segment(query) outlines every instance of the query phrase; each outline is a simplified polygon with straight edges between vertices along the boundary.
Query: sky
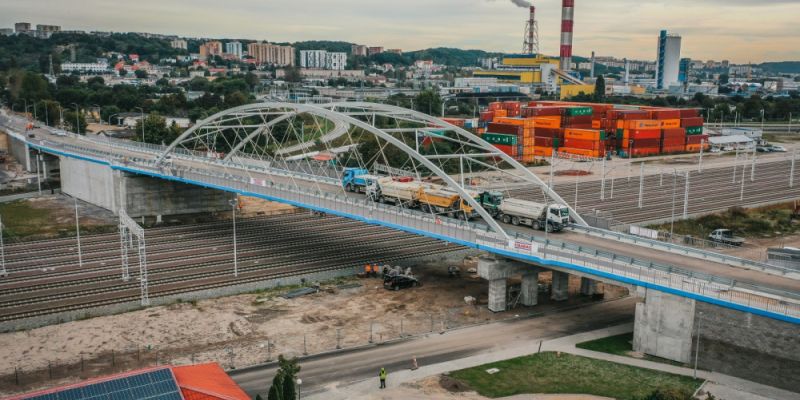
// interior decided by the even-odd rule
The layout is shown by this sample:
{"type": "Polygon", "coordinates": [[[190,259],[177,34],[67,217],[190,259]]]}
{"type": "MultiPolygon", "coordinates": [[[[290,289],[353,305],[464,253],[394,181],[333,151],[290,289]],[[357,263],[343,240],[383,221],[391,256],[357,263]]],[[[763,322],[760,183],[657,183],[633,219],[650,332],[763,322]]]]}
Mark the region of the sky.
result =
{"type": "MultiPolygon", "coordinates": [[[[408,51],[434,47],[452,47],[503,52],[521,52],[527,9],[518,7],[510,0],[221,0],[0,0],[0,27],[13,27],[14,22],[62,25],[62,29],[149,32],[195,37],[233,38],[288,42],[308,40],[339,40],[408,51]]],[[[576,0],[574,38],[574,55],[589,56],[593,50],[600,56],[652,60],[656,58],[657,33],[662,29],[682,35],[682,56],[705,60],[729,60],[736,63],[800,60],[800,0],[576,0]]],[[[541,53],[557,56],[560,37],[560,0],[532,0],[537,9],[541,53]]]]}

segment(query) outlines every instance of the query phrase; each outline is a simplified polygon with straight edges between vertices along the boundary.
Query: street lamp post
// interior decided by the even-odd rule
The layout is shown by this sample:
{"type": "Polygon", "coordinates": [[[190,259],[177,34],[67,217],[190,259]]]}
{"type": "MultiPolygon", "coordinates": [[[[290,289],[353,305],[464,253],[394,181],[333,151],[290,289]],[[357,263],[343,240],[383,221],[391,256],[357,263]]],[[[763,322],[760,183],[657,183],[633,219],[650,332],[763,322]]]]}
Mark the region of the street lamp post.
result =
{"type": "Polygon", "coordinates": [[[236,208],[238,204],[238,199],[234,199],[229,201],[229,203],[232,207],[232,216],[233,238],[233,245],[234,277],[238,277],[238,263],[237,250],[236,227],[236,208]]]}
{"type": "Polygon", "coordinates": [[[108,125],[111,125],[111,118],[115,116],[119,115],[119,113],[117,113],[110,115],[108,118],[108,125]]]}
{"type": "Polygon", "coordinates": [[[683,219],[687,219],[688,215],[688,203],[689,199],[690,177],[690,171],[687,170],[685,176],[685,187],[684,200],[683,219]]]}
{"type": "Polygon", "coordinates": [[[297,384],[297,400],[300,400],[300,388],[302,383],[302,379],[298,378],[297,378],[295,383],[297,384]]]}
{"type": "Polygon", "coordinates": [[[82,269],[82,259],[81,246],[80,237],[79,222],[78,207],[77,198],[74,198],[75,212],[76,232],[77,244],[77,248],[79,265],[82,269]]]}
{"type": "Polygon", "coordinates": [[[136,107],[134,108],[140,110],[141,114],[142,135],[142,141],[144,144],[145,140],[145,126],[144,128],[145,123],[144,112],[142,107],[136,107]]]}
{"type": "Polygon", "coordinates": [[[701,323],[702,319],[701,318],[703,314],[702,312],[698,312],[697,324],[698,322],[697,331],[696,344],[694,365],[693,378],[697,380],[697,374],[699,354],[700,335],[701,323]]]}
{"type": "Polygon", "coordinates": [[[674,168],[673,175],[673,190],[672,199],[671,218],[670,237],[671,241],[673,236],[674,230],[675,212],[676,194],[677,172],[674,168]]]}
{"type": "Polygon", "coordinates": [[[76,127],[75,127],[77,135],[78,134],[80,134],[79,113],[80,115],[79,106],[77,103],[72,103],[76,108],[76,127]]]}
{"type": "Polygon", "coordinates": [[[644,167],[644,163],[643,161],[640,165],[640,180],[639,191],[638,208],[642,209],[643,201],[643,177],[644,167]]]}

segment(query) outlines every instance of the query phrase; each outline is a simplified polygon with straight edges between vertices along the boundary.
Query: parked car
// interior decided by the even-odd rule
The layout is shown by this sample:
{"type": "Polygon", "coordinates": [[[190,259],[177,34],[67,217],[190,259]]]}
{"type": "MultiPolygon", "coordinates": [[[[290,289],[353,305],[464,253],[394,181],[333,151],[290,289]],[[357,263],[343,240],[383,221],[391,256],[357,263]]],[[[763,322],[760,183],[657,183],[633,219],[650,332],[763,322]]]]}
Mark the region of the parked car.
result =
{"type": "Polygon", "coordinates": [[[384,289],[398,290],[402,288],[419,287],[421,284],[417,279],[412,276],[404,275],[395,275],[391,276],[386,276],[384,279],[384,289]]]}
{"type": "Polygon", "coordinates": [[[745,243],[745,239],[740,237],[734,236],[732,231],[728,229],[716,229],[708,236],[709,240],[714,242],[721,243],[733,246],[741,246],[745,243]]]}
{"type": "Polygon", "coordinates": [[[764,152],[769,152],[773,151],[772,148],[773,147],[763,146],[757,146],[756,149],[757,152],[766,153],[764,152]]]}
{"type": "Polygon", "coordinates": [[[785,147],[783,146],[777,145],[773,145],[771,146],[770,147],[770,151],[775,152],[785,152],[787,151],[785,147]]]}

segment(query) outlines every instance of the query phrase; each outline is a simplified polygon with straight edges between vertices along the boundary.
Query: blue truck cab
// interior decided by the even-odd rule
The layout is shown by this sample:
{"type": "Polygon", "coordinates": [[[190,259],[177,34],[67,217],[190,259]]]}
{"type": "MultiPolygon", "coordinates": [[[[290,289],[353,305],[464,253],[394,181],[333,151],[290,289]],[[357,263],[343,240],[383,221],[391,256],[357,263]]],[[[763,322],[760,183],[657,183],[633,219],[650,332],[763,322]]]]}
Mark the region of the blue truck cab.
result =
{"type": "Polygon", "coordinates": [[[367,187],[379,177],[370,174],[368,170],[359,168],[346,168],[342,176],[342,184],[347,192],[352,192],[365,193],[367,187]]]}

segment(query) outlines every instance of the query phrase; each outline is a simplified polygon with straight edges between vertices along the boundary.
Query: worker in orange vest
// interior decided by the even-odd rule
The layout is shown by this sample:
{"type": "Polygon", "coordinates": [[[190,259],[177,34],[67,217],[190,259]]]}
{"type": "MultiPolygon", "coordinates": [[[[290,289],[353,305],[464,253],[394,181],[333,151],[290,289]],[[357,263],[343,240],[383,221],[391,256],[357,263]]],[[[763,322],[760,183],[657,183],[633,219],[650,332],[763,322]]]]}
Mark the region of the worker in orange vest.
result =
{"type": "Polygon", "coordinates": [[[367,277],[369,277],[372,271],[372,267],[371,264],[367,263],[365,266],[364,270],[366,278],[367,277]]]}

